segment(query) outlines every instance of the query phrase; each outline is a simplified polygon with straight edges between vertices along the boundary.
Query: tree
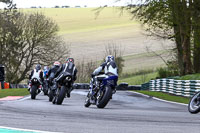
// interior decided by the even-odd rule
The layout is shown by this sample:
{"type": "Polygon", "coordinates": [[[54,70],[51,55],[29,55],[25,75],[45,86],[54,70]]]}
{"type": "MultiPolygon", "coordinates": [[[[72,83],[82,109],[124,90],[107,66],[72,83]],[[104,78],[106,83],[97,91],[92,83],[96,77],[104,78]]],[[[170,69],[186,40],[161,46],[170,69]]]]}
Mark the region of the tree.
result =
{"type": "Polygon", "coordinates": [[[193,2],[194,7],[193,5],[194,10],[193,8],[192,20],[193,30],[194,46],[193,58],[194,70],[196,73],[200,73],[200,1],[198,0],[193,0],[194,4],[193,2]]]}
{"type": "Polygon", "coordinates": [[[82,83],[88,83],[90,81],[91,77],[91,75],[93,72],[97,67],[97,61],[92,61],[92,60],[88,62],[85,62],[85,61],[83,58],[82,61],[77,63],[76,67],[77,67],[79,75],[78,73],[77,78],[77,82],[82,83]]]}
{"type": "Polygon", "coordinates": [[[27,77],[27,74],[30,70],[35,64],[39,63],[43,65],[50,65],[53,61],[58,60],[65,58],[69,53],[69,49],[68,47],[61,38],[57,36],[58,27],[55,22],[48,18],[42,14],[38,13],[26,14],[19,12],[14,9],[9,10],[4,10],[0,12],[0,62],[5,66],[6,70],[6,79],[11,83],[19,83],[27,77]]]}
{"type": "Polygon", "coordinates": [[[159,37],[166,39],[170,39],[174,41],[176,45],[176,50],[178,63],[181,75],[189,74],[193,72],[193,68],[192,59],[192,46],[191,42],[195,39],[192,37],[193,29],[193,25],[192,20],[193,20],[195,16],[193,15],[194,5],[194,1],[192,0],[141,0],[141,3],[136,7],[131,6],[133,5],[129,5],[125,7],[122,8],[128,10],[133,14],[133,15],[145,25],[147,25],[147,30],[150,34],[151,35],[159,37]]]}
{"type": "Polygon", "coordinates": [[[0,0],[0,2],[7,3],[5,4],[12,3],[12,1],[10,0],[0,0]]]}

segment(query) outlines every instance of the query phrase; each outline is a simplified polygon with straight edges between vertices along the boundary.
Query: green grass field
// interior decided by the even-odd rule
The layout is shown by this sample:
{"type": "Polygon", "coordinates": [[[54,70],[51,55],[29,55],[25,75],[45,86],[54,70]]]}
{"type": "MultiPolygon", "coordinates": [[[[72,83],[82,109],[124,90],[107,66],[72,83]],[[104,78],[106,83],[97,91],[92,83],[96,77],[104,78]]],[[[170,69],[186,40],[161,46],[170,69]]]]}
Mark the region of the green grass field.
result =
{"type": "Polygon", "coordinates": [[[135,91],[141,93],[142,93],[146,95],[150,95],[149,96],[155,97],[166,100],[176,102],[188,104],[190,99],[190,98],[183,97],[179,96],[172,95],[167,93],[160,92],[146,91],[135,91]]]}
{"type": "Polygon", "coordinates": [[[31,12],[40,12],[53,19],[59,25],[60,29],[59,34],[61,35],[69,33],[84,32],[108,29],[108,28],[125,27],[135,25],[139,24],[135,21],[132,21],[131,18],[130,14],[126,13],[128,12],[123,12],[123,15],[119,15],[122,13],[119,9],[113,8],[104,8],[97,17],[96,12],[97,12],[96,8],[47,8],[42,8],[40,9],[28,9],[22,10],[28,13],[31,12]]]}
{"type": "Polygon", "coordinates": [[[165,49],[163,49],[163,46],[168,47],[163,44],[171,45],[170,42],[166,42],[162,40],[158,39],[148,38],[143,34],[144,30],[138,21],[132,19],[132,15],[125,11],[122,15],[120,10],[117,8],[113,8],[104,8],[97,17],[96,14],[96,8],[52,8],[30,9],[19,9],[26,13],[35,12],[40,12],[48,17],[53,19],[59,26],[59,30],[58,34],[63,38],[67,45],[70,45],[71,57],[74,57],[75,61],[78,62],[85,60],[85,62],[93,60],[93,61],[97,61],[102,60],[105,55],[105,45],[109,44],[113,44],[121,46],[124,59],[125,59],[123,73],[132,73],[139,70],[152,69],[156,69],[157,67],[164,66],[163,61],[158,57],[153,54],[148,53],[146,49],[150,47],[152,51],[166,54],[165,49]]]}
{"type": "Polygon", "coordinates": [[[144,83],[150,81],[148,80],[155,79],[157,77],[157,73],[155,71],[154,73],[144,74],[133,76],[126,78],[119,78],[118,84],[123,83],[121,82],[125,82],[129,84],[130,85],[140,85],[144,83]]]}
{"type": "Polygon", "coordinates": [[[29,90],[28,92],[27,89],[1,89],[0,92],[0,98],[8,96],[25,96],[30,94],[29,90]]]}

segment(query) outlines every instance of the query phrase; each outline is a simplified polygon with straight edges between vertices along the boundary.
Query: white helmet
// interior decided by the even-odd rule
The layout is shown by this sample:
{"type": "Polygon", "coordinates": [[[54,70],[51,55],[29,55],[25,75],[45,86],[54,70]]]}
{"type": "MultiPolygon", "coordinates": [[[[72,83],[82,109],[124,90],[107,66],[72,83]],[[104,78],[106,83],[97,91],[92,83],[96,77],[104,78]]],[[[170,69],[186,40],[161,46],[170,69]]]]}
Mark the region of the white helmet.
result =
{"type": "Polygon", "coordinates": [[[105,59],[106,63],[111,62],[109,61],[114,61],[114,56],[110,55],[108,55],[105,59]]]}
{"type": "Polygon", "coordinates": [[[60,66],[62,64],[58,61],[55,61],[53,65],[56,66],[60,66]]]}

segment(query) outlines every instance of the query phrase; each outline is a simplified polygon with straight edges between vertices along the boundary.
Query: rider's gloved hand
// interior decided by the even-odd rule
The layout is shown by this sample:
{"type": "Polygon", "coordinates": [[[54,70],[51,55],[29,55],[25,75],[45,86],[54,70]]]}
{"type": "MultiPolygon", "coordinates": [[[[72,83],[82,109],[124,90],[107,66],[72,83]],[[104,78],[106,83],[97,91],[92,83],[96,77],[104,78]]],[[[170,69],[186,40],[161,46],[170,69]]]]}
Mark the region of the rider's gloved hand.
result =
{"type": "Polygon", "coordinates": [[[91,76],[92,78],[96,76],[92,73],[91,76]]]}

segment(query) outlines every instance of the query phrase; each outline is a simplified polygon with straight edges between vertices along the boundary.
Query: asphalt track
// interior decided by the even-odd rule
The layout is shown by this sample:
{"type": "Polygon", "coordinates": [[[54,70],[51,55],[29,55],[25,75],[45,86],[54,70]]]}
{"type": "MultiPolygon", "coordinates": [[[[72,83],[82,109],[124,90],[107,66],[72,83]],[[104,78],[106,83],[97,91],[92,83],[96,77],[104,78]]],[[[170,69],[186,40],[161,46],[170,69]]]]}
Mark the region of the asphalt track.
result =
{"type": "Polygon", "coordinates": [[[31,100],[28,96],[27,98],[15,101],[0,101],[0,126],[10,127],[17,128],[35,130],[54,132],[75,133],[190,133],[194,132],[196,133],[200,133],[200,114],[192,115],[187,110],[187,106],[174,104],[155,100],[154,99],[145,97],[141,95],[130,92],[124,91],[118,91],[113,97],[113,98],[106,107],[105,109],[99,109],[94,106],[89,107],[91,108],[86,108],[83,106],[86,92],[83,90],[74,90],[70,98],[65,98],[63,105],[54,105],[48,101],[48,97],[41,94],[36,97],[36,100],[31,100]]]}

